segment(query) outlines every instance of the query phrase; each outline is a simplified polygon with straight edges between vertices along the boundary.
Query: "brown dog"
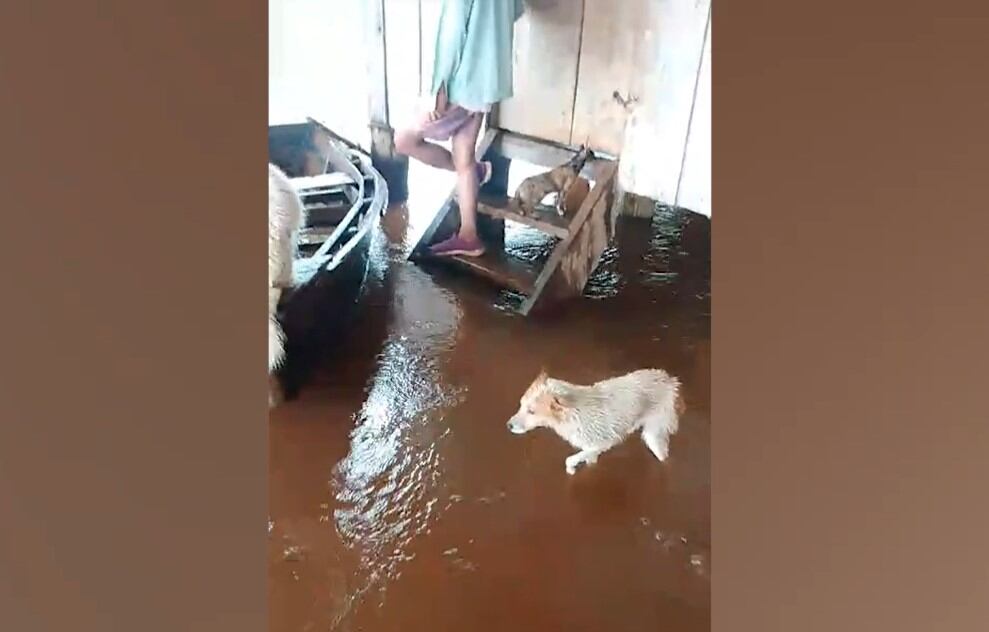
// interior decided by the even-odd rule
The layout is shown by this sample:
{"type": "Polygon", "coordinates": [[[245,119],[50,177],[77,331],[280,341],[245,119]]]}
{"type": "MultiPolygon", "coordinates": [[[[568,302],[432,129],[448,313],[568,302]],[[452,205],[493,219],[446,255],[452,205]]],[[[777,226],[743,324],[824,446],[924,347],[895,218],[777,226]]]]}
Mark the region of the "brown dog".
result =
{"type": "Polygon", "coordinates": [[[585,146],[581,146],[577,153],[567,162],[547,172],[527,178],[520,184],[515,193],[512,204],[513,210],[523,215],[532,215],[536,209],[547,196],[553,193],[557,193],[556,211],[560,215],[564,215],[564,203],[570,189],[578,178],[587,161],[594,158],[593,152],[585,146]]]}

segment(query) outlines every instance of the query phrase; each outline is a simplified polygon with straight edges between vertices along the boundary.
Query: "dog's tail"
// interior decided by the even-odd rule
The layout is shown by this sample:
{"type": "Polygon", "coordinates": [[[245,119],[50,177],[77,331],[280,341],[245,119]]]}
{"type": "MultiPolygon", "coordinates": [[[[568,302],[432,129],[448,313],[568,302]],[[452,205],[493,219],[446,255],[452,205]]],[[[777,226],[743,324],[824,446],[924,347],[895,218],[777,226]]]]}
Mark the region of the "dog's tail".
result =
{"type": "Polygon", "coordinates": [[[658,405],[656,411],[646,419],[645,426],[647,431],[660,432],[671,435],[677,433],[679,426],[679,419],[686,409],[679,380],[673,376],[665,375],[659,385],[665,392],[665,396],[658,405]]]}

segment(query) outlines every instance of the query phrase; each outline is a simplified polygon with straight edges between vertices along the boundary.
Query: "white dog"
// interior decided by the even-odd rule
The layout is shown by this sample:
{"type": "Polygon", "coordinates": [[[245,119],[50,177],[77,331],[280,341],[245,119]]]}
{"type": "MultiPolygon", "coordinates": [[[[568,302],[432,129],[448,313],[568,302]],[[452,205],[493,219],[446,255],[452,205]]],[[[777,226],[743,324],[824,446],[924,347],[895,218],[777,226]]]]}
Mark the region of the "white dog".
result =
{"type": "Polygon", "coordinates": [[[625,440],[631,434],[641,428],[643,441],[659,461],[664,461],[668,454],[669,437],[677,432],[680,416],[684,408],[678,379],[659,369],[643,369],[618,377],[598,382],[587,387],[550,378],[542,371],[521,398],[519,411],[507,423],[510,432],[521,434],[538,427],[548,427],[580,451],[565,460],[567,474],[573,474],[581,463],[594,464],[600,454],[625,440]]]}
{"type": "MultiPolygon", "coordinates": [[[[277,167],[269,163],[268,167],[269,177],[269,310],[268,318],[269,334],[269,375],[280,366],[284,358],[284,333],[276,318],[276,311],[282,290],[291,287],[293,278],[293,261],[296,253],[298,234],[304,222],[305,216],[304,207],[296,190],[287,176],[277,167]]],[[[275,402],[269,392],[269,405],[275,402]]]]}

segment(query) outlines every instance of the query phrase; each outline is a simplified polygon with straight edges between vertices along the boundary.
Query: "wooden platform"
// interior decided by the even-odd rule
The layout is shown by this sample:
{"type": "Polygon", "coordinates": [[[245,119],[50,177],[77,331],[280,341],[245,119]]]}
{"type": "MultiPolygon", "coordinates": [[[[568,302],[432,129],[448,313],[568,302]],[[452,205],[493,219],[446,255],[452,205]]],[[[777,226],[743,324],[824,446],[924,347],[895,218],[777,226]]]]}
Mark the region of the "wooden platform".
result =
{"type": "Polygon", "coordinates": [[[538,277],[539,269],[519,259],[512,257],[503,251],[490,250],[480,257],[455,256],[444,260],[462,269],[479,275],[498,285],[525,295],[531,294],[535,288],[538,277]]]}
{"type": "Polygon", "coordinates": [[[523,215],[510,208],[511,199],[507,196],[490,194],[480,196],[478,207],[478,213],[502,220],[508,220],[528,226],[560,238],[570,237],[572,219],[558,215],[554,210],[537,210],[535,214],[529,215],[523,215]]]}
{"type": "Polygon", "coordinates": [[[479,144],[477,158],[492,161],[495,169],[492,179],[480,192],[478,207],[478,231],[488,250],[481,258],[464,257],[433,258],[428,253],[429,246],[453,234],[459,228],[459,212],[454,193],[447,198],[411,251],[410,258],[428,258],[446,263],[483,278],[499,286],[526,295],[519,311],[527,314],[561,300],[579,296],[613,235],[614,226],[613,191],[618,162],[608,157],[599,157],[584,166],[582,187],[575,187],[567,201],[568,211],[562,217],[551,208],[526,216],[513,210],[507,192],[507,178],[510,161],[515,158],[550,169],[569,160],[577,149],[529,138],[494,128],[487,131],[479,144]],[[547,260],[537,265],[515,258],[504,251],[504,221],[511,221],[533,228],[559,239],[547,260]]]}

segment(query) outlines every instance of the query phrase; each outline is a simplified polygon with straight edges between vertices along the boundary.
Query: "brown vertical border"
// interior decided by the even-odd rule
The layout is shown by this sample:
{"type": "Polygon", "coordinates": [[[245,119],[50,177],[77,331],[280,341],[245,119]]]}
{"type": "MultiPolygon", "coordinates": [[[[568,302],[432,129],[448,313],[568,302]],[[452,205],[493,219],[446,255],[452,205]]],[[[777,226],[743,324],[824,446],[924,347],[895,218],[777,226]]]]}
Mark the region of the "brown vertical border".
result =
{"type": "Polygon", "coordinates": [[[0,3],[0,113],[2,128],[0,263],[4,272],[2,372],[0,376],[0,629],[21,632],[48,630],[261,632],[267,628],[265,529],[267,497],[267,432],[263,276],[266,135],[267,3],[263,0],[140,2],[37,2],[0,3]]]}
{"type": "MultiPolygon", "coordinates": [[[[982,3],[755,3],[720,4],[714,11],[715,249],[714,630],[980,630],[989,620],[986,482],[989,439],[983,394],[988,354],[986,280],[987,21],[982,3]]],[[[0,5],[0,107],[6,156],[0,175],[5,220],[0,255],[7,280],[3,309],[4,355],[0,393],[0,630],[265,630],[266,412],[260,259],[264,145],[266,4],[254,0],[151,3],[59,3],[38,1],[0,5]]]]}
{"type": "Polygon", "coordinates": [[[989,504],[985,501],[989,472],[989,416],[985,402],[989,352],[989,176],[988,7],[980,2],[720,2],[714,10],[714,395],[713,456],[714,630],[735,632],[970,631],[989,627],[989,504]]]}

